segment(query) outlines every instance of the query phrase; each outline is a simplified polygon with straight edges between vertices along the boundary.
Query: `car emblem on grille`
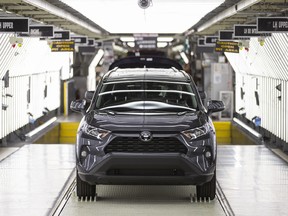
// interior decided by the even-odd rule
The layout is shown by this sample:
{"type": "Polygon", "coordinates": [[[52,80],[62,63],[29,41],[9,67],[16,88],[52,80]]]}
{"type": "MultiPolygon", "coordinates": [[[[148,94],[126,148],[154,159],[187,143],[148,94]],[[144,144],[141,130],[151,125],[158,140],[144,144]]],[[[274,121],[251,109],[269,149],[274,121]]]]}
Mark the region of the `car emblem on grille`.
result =
{"type": "Polygon", "coordinates": [[[151,132],[147,131],[142,131],[140,134],[140,139],[145,142],[147,142],[151,140],[152,139],[152,135],[151,132]]]}

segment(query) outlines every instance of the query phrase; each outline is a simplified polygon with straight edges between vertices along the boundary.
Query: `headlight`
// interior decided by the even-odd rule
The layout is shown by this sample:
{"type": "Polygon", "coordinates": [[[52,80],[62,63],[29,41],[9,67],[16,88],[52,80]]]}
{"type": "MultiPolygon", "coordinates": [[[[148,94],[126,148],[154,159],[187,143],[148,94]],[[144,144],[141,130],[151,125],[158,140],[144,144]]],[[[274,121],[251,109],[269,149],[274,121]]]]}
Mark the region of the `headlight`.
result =
{"type": "Polygon", "coordinates": [[[83,132],[100,140],[101,140],[106,137],[109,133],[111,133],[110,131],[98,128],[97,128],[86,123],[85,123],[82,128],[83,132]]]}
{"type": "Polygon", "coordinates": [[[184,136],[191,140],[197,139],[197,138],[207,134],[209,132],[209,128],[207,124],[204,125],[200,127],[195,128],[180,132],[184,135],[184,136]]]}

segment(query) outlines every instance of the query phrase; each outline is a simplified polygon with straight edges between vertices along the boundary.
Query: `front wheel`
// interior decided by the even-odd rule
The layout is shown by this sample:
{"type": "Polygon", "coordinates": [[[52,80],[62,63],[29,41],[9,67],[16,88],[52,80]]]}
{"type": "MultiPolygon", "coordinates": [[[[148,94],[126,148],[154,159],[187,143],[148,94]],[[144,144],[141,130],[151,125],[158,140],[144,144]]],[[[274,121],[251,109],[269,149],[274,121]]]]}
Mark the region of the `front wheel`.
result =
{"type": "Polygon", "coordinates": [[[213,178],[208,182],[202,185],[197,185],[196,188],[197,198],[200,199],[210,198],[210,200],[213,200],[215,198],[216,192],[216,172],[215,170],[213,178]]]}
{"type": "Polygon", "coordinates": [[[76,181],[76,185],[77,189],[76,188],[78,198],[90,198],[90,197],[94,198],[96,194],[96,185],[90,185],[89,183],[82,181],[77,171],[76,181]]]}

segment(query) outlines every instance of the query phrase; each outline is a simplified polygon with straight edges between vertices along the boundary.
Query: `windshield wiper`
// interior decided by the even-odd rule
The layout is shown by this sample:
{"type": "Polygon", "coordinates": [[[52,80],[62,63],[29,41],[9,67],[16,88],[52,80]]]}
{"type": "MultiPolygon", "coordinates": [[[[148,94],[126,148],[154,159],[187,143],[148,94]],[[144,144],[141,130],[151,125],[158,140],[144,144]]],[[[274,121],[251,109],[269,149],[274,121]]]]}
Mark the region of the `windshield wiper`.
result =
{"type": "Polygon", "coordinates": [[[107,114],[115,116],[113,115],[117,114],[113,111],[109,110],[102,110],[102,109],[97,112],[103,112],[107,114]]]}
{"type": "Polygon", "coordinates": [[[188,110],[186,111],[182,111],[177,113],[178,116],[180,116],[184,115],[188,113],[195,112],[191,110],[190,111],[188,110]]]}
{"type": "Polygon", "coordinates": [[[189,111],[182,111],[180,112],[177,113],[178,116],[184,115],[189,111]]]}

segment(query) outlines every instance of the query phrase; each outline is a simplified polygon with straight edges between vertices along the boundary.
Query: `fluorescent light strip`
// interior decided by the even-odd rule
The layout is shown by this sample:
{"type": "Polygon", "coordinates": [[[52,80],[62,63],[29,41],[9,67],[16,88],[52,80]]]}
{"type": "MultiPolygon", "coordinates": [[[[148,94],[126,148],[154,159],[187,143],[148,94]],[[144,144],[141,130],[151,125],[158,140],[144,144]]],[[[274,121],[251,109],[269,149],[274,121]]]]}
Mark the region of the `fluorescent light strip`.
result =
{"type": "Polygon", "coordinates": [[[135,41],[134,37],[120,37],[120,40],[123,42],[134,42],[135,41]]]}
{"type": "Polygon", "coordinates": [[[157,47],[159,48],[163,48],[167,46],[168,44],[168,42],[157,42],[157,47]]]}
{"type": "Polygon", "coordinates": [[[248,131],[255,136],[260,139],[261,137],[262,139],[262,135],[260,134],[256,131],[248,126],[238,119],[234,117],[233,120],[233,121],[248,131]]]}
{"type": "Polygon", "coordinates": [[[135,43],[133,42],[127,42],[127,44],[128,46],[133,48],[134,46],[135,48],[135,43]]]}
{"type": "Polygon", "coordinates": [[[43,124],[31,131],[25,135],[27,138],[30,138],[41,131],[42,130],[44,129],[56,121],[57,119],[58,118],[54,117],[52,118],[43,124]]]}
{"type": "Polygon", "coordinates": [[[189,62],[189,61],[185,53],[183,52],[181,52],[180,55],[183,60],[185,63],[186,64],[190,63],[189,62]]]}
{"type": "Polygon", "coordinates": [[[158,37],[157,40],[159,42],[171,42],[175,39],[172,37],[158,37]]]}
{"type": "Polygon", "coordinates": [[[181,52],[184,48],[184,46],[182,45],[177,45],[176,47],[175,45],[172,49],[173,52],[181,52]]]}

